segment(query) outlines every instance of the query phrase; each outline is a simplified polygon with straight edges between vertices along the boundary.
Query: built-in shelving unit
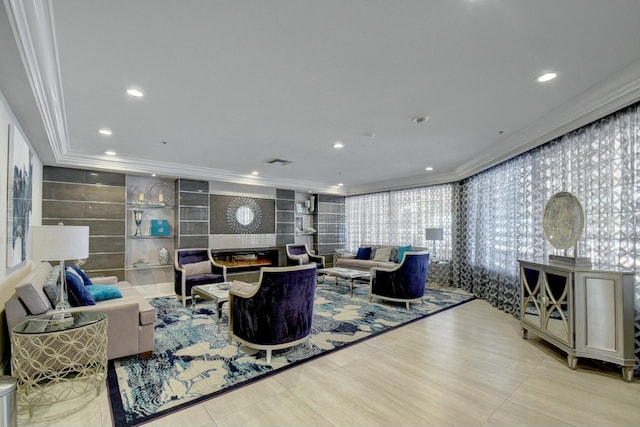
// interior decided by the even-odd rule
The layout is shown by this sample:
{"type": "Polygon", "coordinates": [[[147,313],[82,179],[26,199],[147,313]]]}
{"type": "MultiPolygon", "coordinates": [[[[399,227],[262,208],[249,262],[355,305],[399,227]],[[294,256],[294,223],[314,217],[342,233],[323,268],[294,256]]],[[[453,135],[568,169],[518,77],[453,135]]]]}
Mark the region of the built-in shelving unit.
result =
{"type": "Polygon", "coordinates": [[[127,175],[127,181],[125,277],[133,286],[173,282],[173,259],[175,244],[175,214],[174,185],[173,180],[127,175]],[[151,222],[157,220],[165,220],[169,230],[158,231],[152,229],[151,222]],[[135,218],[138,211],[140,215],[139,234],[135,218]]]}

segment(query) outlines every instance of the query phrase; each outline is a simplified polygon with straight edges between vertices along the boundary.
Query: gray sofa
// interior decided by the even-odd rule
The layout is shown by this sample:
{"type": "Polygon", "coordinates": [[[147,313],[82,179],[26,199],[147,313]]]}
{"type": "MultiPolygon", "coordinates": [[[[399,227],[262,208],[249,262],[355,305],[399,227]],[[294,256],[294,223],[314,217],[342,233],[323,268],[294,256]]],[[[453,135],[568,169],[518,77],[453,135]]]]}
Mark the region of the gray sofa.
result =
{"type": "MultiPolygon", "coordinates": [[[[356,259],[354,255],[344,255],[339,257],[334,260],[334,266],[339,267],[363,270],[367,271],[374,267],[389,268],[394,268],[398,266],[398,264],[395,259],[397,256],[397,250],[399,246],[391,245],[381,245],[363,244],[360,247],[364,248],[368,247],[372,247],[372,256],[368,259],[356,259]],[[390,248],[391,248],[390,258],[385,260],[375,260],[375,254],[379,248],[390,248]]],[[[422,247],[412,246],[412,251],[423,251],[428,249],[422,247]]]]}
{"type": "MultiPolygon", "coordinates": [[[[147,357],[151,355],[154,343],[154,328],[157,317],[156,310],[132,285],[125,281],[118,281],[115,276],[91,279],[94,285],[115,285],[120,291],[123,297],[114,299],[96,301],[96,305],[71,307],[69,311],[96,311],[103,312],[107,315],[108,327],[108,359],[112,359],[137,354],[147,357]]],[[[36,263],[30,268],[23,269],[19,278],[12,277],[11,281],[15,283],[16,292],[9,298],[5,304],[6,323],[9,331],[26,319],[52,314],[54,310],[45,292],[44,287],[48,277],[52,274],[52,265],[47,262],[36,263]]]]}

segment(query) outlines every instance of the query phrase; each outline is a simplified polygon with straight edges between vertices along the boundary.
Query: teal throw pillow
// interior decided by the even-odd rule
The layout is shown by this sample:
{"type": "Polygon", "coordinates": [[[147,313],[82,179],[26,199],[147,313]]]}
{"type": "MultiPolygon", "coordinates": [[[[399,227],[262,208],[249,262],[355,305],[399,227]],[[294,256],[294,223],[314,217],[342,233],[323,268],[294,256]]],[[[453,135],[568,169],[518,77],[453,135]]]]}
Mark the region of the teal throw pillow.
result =
{"type": "Polygon", "coordinates": [[[406,246],[402,246],[398,248],[398,263],[402,263],[403,260],[406,252],[411,252],[412,250],[412,246],[410,245],[406,246]]]}
{"type": "Polygon", "coordinates": [[[91,294],[95,301],[107,300],[111,299],[122,298],[122,294],[119,288],[115,286],[109,285],[92,285],[86,287],[87,291],[91,294]]]}

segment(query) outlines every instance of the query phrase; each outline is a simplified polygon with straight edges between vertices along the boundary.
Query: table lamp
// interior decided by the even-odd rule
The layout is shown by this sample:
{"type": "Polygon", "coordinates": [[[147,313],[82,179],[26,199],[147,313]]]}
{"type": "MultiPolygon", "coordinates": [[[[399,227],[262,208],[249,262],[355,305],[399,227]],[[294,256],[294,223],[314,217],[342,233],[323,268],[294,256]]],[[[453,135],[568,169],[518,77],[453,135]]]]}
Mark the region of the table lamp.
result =
{"type": "Polygon", "coordinates": [[[433,253],[430,257],[432,261],[436,261],[436,253],[435,240],[443,240],[443,228],[427,228],[425,231],[425,239],[428,241],[432,241],[433,253]]]}
{"type": "Polygon", "coordinates": [[[81,259],[89,257],[89,226],[65,226],[61,223],[58,225],[53,225],[31,226],[30,235],[30,256],[31,260],[44,261],[60,260],[60,300],[55,308],[54,319],[61,320],[71,316],[68,309],[65,267],[64,261],[81,259]]]}

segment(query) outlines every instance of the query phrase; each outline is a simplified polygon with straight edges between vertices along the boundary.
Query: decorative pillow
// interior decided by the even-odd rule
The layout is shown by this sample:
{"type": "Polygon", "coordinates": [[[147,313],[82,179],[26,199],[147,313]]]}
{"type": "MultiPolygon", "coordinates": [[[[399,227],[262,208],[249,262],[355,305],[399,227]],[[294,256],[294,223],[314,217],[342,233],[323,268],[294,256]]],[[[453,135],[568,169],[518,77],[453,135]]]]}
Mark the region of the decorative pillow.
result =
{"type": "Polygon", "coordinates": [[[53,308],[59,303],[60,299],[60,265],[58,264],[52,268],[50,273],[45,282],[44,289],[45,293],[49,299],[53,308]]]}
{"type": "Polygon", "coordinates": [[[67,268],[65,275],[67,286],[68,299],[71,306],[84,306],[95,305],[95,301],[92,296],[88,291],[80,275],[71,268],[67,268]]]}
{"type": "Polygon", "coordinates": [[[111,299],[122,298],[122,294],[119,288],[115,286],[111,285],[89,285],[91,286],[86,286],[86,290],[91,294],[95,301],[107,300],[111,299]]]}
{"type": "Polygon", "coordinates": [[[392,247],[381,247],[376,250],[375,258],[374,256],[374,261],[378,261],[387,262],[390,260],[391,251],[392,247]]]}
{"type": "Polygon", "coordinates": [[[44,284],[48,276],[51,269],[51,264],[41,263],[35,270],[30,273],[16,286],[15,290],[22,303],[26,306],[30,314],[42,314],[52,308],[49,299],[44,291],[44,284]]]}
{"type": "Polygon", "coordinates": [[[185,264],[182,266],[185,270],[186,276],[201,274],[208,274],[212,272],[212,266],[211,261],[208,260],[204,261],[185,264]]]}
{"type": "Polygon", "coordinates": [[[403,246],[398,248],[398,263],[402,263],[403,259],[404,259],[405,253],[413,251],[412,250],[412,246],[410,245],[406,246],[403,246]]]}
{"type": "Polygon", "coordinates": [[[389,261],[396,262],[397,262],[398,256],[398,247],[395,247],[395,246],[391,248],[391,252],[389,261]]]}
{"type": "Polygon", "coordinates": [[[94,284],[92,282],[90,279],[80,268],[75,265],[67,265],[67,270],[69,267],[71,268],[81,277],[85,286],[89,286],[94,284]]]}
{"type": "Polygon", "coordinates": [[[309,258],[308,254],[302,254],[299,256],[301,260],[301,264],[309,264],[309,258]]]}
{"type": "Polygon", "coordinates": [[[364,248],[359,248],[356,255],[355,259],[368,260],[370,259],[371,249],[371,247],[368,247],[364,248]]]}

